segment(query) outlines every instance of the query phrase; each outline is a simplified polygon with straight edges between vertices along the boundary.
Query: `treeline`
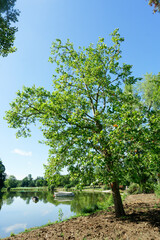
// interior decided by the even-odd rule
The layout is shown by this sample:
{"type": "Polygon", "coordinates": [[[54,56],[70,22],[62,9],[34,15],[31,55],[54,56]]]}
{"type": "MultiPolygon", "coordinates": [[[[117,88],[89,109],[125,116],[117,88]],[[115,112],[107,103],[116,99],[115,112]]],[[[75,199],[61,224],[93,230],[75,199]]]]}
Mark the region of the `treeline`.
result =
{"type": "Polygon", "coordinates": [[[4,181],[4,185],[7,189],[11,188],[22,187],[40,187],[47,186],[47,182],[43,177],[39,177],[39,176],[35,179],[33,179],[31,174],[30,174],[21,180],[17,180],[15,176],[11,175],[5,178],[7,179],[4,181]]]}
{"type": "Polygon", "coordinates": [[[6,177],[6,179],[4,182],[4,187],[8,189],[12,188],[23,187],[41,187],[48,186],[49,190],[52,190],[57,187],[63,187],[67,188],[74,187],[77,183],[78,185],[78,180],[71,180],[71,179],[68,173],[68,175],[62,175],[58,173],[54,175],[52,180],[52,184],[48,184],[47,180],[43,177],[38,176],[36,179],[33,179],[31,174],[30,174],[21,180],[16,179],[16,177],[12,175],[6,177]]]}
{"type": "MultiPolygon", "coordinates": [[[[70,188],[74,187],[78,185],[81,185],[80,179],[76,178],[72,178],[70,174],[62,175],[59,173],[52,175],[52,180],[49,182],[43,177],[38,176],[36,179],[33,179],[31,174],[30,174],[21,180],[15,179],[17,178],[13,175],[7,176],[5,181],[4,182],[4,187],[8,189],[12,188],[23,187],[41,187],[48,186],[48,190],[52,190],[51,191],[58,187],[62,187],[66,189],[66,190],[70,188]]],[[[88,186],[92,185],[94,178],[93,180],[93,176],[90,180],[86,178],[86,181],[83,182],[83,186],[88,186]]],[[[99,184],[99,183],[95,181],[94,184],[94,186],[99,184]]]]}

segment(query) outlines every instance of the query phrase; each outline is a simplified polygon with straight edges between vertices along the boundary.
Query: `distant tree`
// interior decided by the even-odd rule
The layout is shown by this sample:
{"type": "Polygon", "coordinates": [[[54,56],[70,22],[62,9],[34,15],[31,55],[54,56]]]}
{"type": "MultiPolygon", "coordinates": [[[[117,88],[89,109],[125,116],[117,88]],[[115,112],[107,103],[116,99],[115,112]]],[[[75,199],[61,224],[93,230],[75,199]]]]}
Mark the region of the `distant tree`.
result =
{"type": "Polygon", "coordinates": [[[61,175],[61,181],[60,185],[64,187],[65,185],[70,183],[71,181],[70,175],[68,174],[64,175],[61,175]]]}
{"type": "Polygon", "coordinates": [[[154,6],[154,11],[153,9],[154,13],[156,12],[160,12],[160,0],[149,0],[149,3],[147,3],[151,6],[154,6]]]}
{"type": "Polygon", "coordinates": [[[29,186],[29,182],[28,177],[26,177],[22,179],[21,183],[21,187],[28,187],[29,186]]]}
{"type": "Polygon", "coordinates": [[[15,38],[15,34],[17,31],[18,30],[17,27],[13,26],[13,23],[18,22],[19,10],[14,9],[15,4],[16,0],[0,0],[0,56],[6,57],[4,56],[6,56],[10,53],[15,51],[16,49],[17,48],[13,47],[15,38]]]}
{"type": "Polygon", "coordinates": [[[35,183],[33,179],[31,174],[28,174],[27,179],[28,177],[28,187],[35,187],[35,183]]]}
{"type": "Polygon", "coordinates": [[[147,108],[149,109],[147,110],[160,110],[160,73],[156,74],[158,75],[151,74],[153,73],[149,74],[148,73],[144,76],[144,80],[141,82],[137,84],[137,90],[141,93],[142,97],[142,100],[147,108]]]}
{"type": "Polygon", "coordinates": [[[47,181],[42,177],[38,177],[33,181],[35,182],[35,186],[38,187],[48,186],[47,185],[47,181]]]}
{"type": "MultiPolygon", "coordinates": [[[[145,180],[143,184],[145,187],[145,183],[147,183],[148,178],[150,182],[152,178],[154,180],[157,176],[157,180],[160,170],[160,166],[159,162],[160,156],[160,147],[159,149],[160,143],[160,92],[160,72],[156,75],[147,73],[144,77],[143,81],[137,84],[137,88],[136,88],[140,95],[142,104],[146,107],[146,111],[148,115],[148,124],[151,134],[150,140],[148,138],[148,141],[150,141],[150,145],[149,144],[148,148],[153,151],[149,151],[146,156],[146,157],[151,163],[153,158],[156,159],[157,164],[148,164],[146,159],[144,159],[143,165],[141,166],[144,166],[138,169],[137,172],[144,170],[146,171],[139,175],[145,180]],[[152,167],[152,171],[148,170],[152,167]]],[[[139,178],[137,176],[136,180],[139,178]]],[[[143,150],[144,152],[144,147],[143,150]]]]}
{"type": "Polygon", "coordinates": [[[5,167],[2,162],[1,158],[0,161],[0,189],[4,186],[4,182],[6,177],[5,171],[5,167]]]}
{"type": "Polygon", "coordinates": [[[15,176],[11,175],[6,179],[4,185],[5,183],[5,187],[10,188],[16,188],[18,184],[18,181],[15,176]]]}

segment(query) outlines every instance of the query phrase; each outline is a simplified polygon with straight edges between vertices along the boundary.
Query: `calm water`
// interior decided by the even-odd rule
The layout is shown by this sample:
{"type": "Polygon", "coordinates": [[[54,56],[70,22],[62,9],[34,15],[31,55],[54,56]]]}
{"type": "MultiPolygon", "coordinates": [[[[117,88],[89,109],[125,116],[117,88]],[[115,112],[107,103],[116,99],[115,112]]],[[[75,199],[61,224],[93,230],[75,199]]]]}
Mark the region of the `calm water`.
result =
{"type": "Polygon", "coordinates": [[[94,205],[95,203],[104,201],[108,198],[108,194],[98,193],[78,193],[72,198],[64,198],[54,199],[53,194],[45,192],[41,192],[37,193],[5,193],[0,196],[0,238],[8,237],[12,233],[16,234],[23,231],[28,228],[39,226],[46,224],[49,222],[53,222],[59,219],[59,209],[61,209],[63,213],[63,219],[68,218],[71,216],[81,212],[81,209],[85,207],[90,205],[94,205]],[[36,203],[31,200],[33,196],[37,196],[40,200],[36,203]]]}

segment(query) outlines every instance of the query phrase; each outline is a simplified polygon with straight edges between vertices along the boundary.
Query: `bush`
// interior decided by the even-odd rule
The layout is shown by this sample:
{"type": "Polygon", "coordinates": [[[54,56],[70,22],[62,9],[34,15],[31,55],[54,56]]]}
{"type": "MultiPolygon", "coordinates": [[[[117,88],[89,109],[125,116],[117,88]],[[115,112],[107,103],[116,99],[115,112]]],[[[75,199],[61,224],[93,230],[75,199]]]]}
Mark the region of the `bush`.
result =
{"type": "Polygon", "coordinates": [[[160,184],[159,184],[155,186],[154,191],[157,197],[160,197],[160,184]]]}
{"type": "Polygon", "coordinates": [[[142,192],[145,193],[153,193],[154,191],[155,186],[153,182],[146,182],[146,183],[143,187],[142,192]]]}
{"type": "Polygon", "coordinates": [[[129,186],[129,187],[127,191],[129,194],[136,194],[141,193],[141,190],[139,184],[133,183],[129,186]]]}
{"type": "Polygon", "coordinates": [[[112,194],[110,194],[108,198],[105,202],[98,202],[98,208],[102,210],[106,209],[112,206],[113,204],[114,203],[112,194]]]}

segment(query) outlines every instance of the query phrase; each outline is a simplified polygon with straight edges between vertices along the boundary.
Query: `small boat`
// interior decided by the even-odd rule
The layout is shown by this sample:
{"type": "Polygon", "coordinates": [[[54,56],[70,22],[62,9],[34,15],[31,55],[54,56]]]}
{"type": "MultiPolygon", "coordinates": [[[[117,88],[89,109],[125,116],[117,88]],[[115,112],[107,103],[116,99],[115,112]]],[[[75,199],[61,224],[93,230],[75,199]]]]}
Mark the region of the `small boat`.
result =
{"type": "Polygon", "coordinates": [[[56,192],[54,193],[55,197],[73,197],[74,195],[74,193],[72,192],[56,192]]]}

